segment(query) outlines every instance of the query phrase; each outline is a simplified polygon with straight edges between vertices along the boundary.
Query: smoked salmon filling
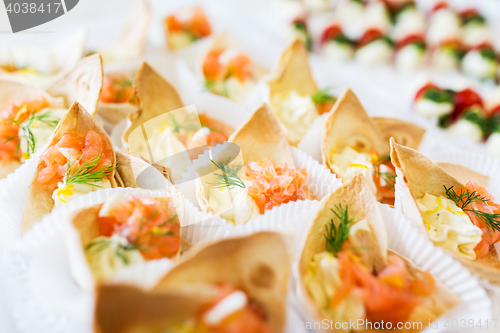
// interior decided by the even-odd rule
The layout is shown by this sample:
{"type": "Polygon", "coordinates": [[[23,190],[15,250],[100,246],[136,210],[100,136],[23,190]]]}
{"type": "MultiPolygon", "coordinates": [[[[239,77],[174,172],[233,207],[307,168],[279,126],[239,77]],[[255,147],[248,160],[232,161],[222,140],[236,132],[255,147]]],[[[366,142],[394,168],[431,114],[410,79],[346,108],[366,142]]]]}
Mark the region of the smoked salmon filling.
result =
{"type": "Polygon", "coordinates": [[[137,198],[131,194],[127,199],[117,195],[112,197],[100,206],[95,220],[98,232],[92,240],[84,245],[87,259],[94,275],[97,280],[107,280],[119,269],[134,263],[163,258],[172,258],[178,254],[182,243],[180,235],[180,224],[176,211],[168,211],[159,199],[150,197],[144,198],[137,198]]]}
{"type": "Polygon", "coordinates": [[[307,178],[307,170],[304,168],[297,168],[289,167],[286,163],[280,166],[275,166],[271,160],[263,163],[251,162],[245,166],[245,170],[248,183],[248,194],[256,203],[259,209],[260,214],[264,214],[265,210],[269,210],[280,205],[291,201],[304,200],[306,199],[304,188],[307,178]]]}
{"type": "Polygon", "coordinates": [[[377,273],[374,268],[366,265],[367,253],[374,250],[368,246],[361,246],[359,234],[370,231],[366,220],[357,221],[354,225],[354,218],[349,213],[348,206],[337,205],[333,211],[338,221],[331,220],[325,227],[325,251],[314,255],[304,278],[305,285],[311,297],[320,307],[323,313],[340,321],[349,319],[365,318],[373,322],[390,322],[395,325],[399,322],[404,322],[408,320],[415,307],[422,303],[423,299],[433,293],[435,285],[434,279],[430,273],[424,272],[417,278],[412,277],[407,271],[405,261],[396,255],[392,254],[388,255],[387,264],[377,273]],[[345,312],[350,308],[350,313],[345,312]],[[358,318],[349,317],[354,315],[358,318]]]}
{"type": "Polygon", "coordinates": [[[331,148],[330,165],[332,170],[344,180],[352,179],[356,175],[360,173],[365,176],[374,194],[376,194],[380,202],[393,204],[395,196],[395,181],[396,177],[395,168],[391,163],[390,156],[386,155],[381,156],[372,149],[371,153],[362,153],[357,151],[351,147],[346,147],[340,154],[331,148]]]}
{"type": "Polygon", "coordinates": [[[40,157],[40,162],[37,169],[34,185],[39,188],[53,191],[52,198],[56,207],[71,200],[77,195],[85,194],[103,188],[108,188],[112,187],[108,178],[112,175],[116,167],[113,150],[105,148],[105,144],[100,136],[94,131],[90,130],[84,138],[80,136],[72,133],[65,133],[56,144],[48,148],[40,157]]]}
{"type": "MultiPolygon", "coordinates": [[[[185,43],[174,43],[175,47],[173,48],[179,48],[188,44],[209,36],[211,33],[211,26],[204,12],[201,8],[194,8],[185,15],[170,15],[165,18],[164,24],[169,34],[176,35],[182,34],[185,40],[185,43]]],[[[173,39],[178,38],[179,40],[180,36],[172,37],[173,39]]]]}
{"type": "Polygon", "coordinates": [[[462,189],[456,190],[452,187],[446,189],[446,196],[435,196],[428,194],[416,201],[421,213],[430,238],[437,245],[442,246],[472,260],[484,258],[489,254],[491,246],[500,241],[500,205],[494,202],[494,198],[481,186],[470,180],[462,189]],[[456,234],[462,237],[454,236],[456,234]]]}
{"type": "Polygon", "coordinates": [[[108,103],[127,103],[132,97],[134,91],[133,84],[133,78],[128,76],[124,74],[105,74],[104,76],[102,93],[101,94],[101,102],[108,103]]]}
{"type": "Polygon", "coordinates": [[[377,201],[365,177],[359,174],[322,199],[308,231],[298,268],[300,273],[303,293],[314,309],[315,320],[326,318],[338,323],[355,322],[362,318],[366,322],[390,322],[394,330],[399,323],[412,322],[428,323],[437,319],[448,309],[456,305],[459,301],[457,297],[428,272],[418,267],[407,258],[389,249],[385,225],[379,209],[380,205],[377,201]]]}
{"type": "MultiPolygon", "coordinates": [[[[226,142],[233,131],[233,128],[216,119],[209,117],[205,112],[198,114],[200,127],[196,121],[190,122],[188,118],[180,125],[172,116],[169,120],[169,125],[172,129],[173,133],[181,143],[189,149],[207,145],[210,146],[214,146],[219,143],[226,142]]],[[[197,156],[192,157],[196,158],[197,156]]]]}
{"type": "Polygon", "coordinates": [[[72,133],[65,133],[59,141],[53,146],[48,148],[40,157],[42,163],[39,164],[35,183],[39,188],[55,190],[60,182],[69,182],[72,177],[77,177],[74,181],[83,181],[83,183],[90,183],[100,181],[108,177],[109,173],[108,169],[113,165],[113,150],[105,148],[102,138],[95,131],[89,131],[85,138],[72,133]],[[95,173],[95,175],[85,175],[89,171],[95,173]],[[84,176],[92,176],[91,178],[84,176]]]}
{"type": "MultiPolygon", "coordinates": [[[[407,273],[404,261],[396,255],[389,255],[388,260],[389,264],[377,274],[373,272],[361,263],[360,257],[355,251],[343,250],[338,253],[336,258],[330,258],[327,254],[326,260],[336,261],[339,267],[337,274],[340,279],[339,288],[329,296],[329,309],[340,308],[355,299],[368,320],[372,322],[391,322],[394,326],[399,322],[407,321],[415,307],[422,303],[423,298],[432,294],[435,287],[435,281],[430,273],[424,272],[422,279],[413,279],[407,273]]],[[[310,265],[314,269],[319,263],[315,261],[310,265]]],[[[348,243],[344,243],[347,248],[348,243]]]]}
{"type": "Polygon", "coordinates": [[[29,127],[34,127],[37,125],[49,125],[54,129],[58,122],[50,119],[48,114],[39,112],[51,106],[43,96],[38,97],[40,98],[18,102],[13,102],[9,104],[8,108],[0,112],[0,163],[3,164],[13,161],[21,161],[25,158],[29,158],[30,154],[34,152],[36,139],[32,132],[29,131],[29,127]],[[30,145],[24,155],[21,147],[21,142],[24,137],[28,137],[30,145]]]}
{"type": "Polygon", "coordinates": [[[232,97],[234,91],[244,88],[245,83],[252,79],[252,65],[251,60],[240,52],[233,48],[220,48],[210,50],[203,61],[202,69],[205,80],[205,88],[210,92],[227,97],[232,97]]]}

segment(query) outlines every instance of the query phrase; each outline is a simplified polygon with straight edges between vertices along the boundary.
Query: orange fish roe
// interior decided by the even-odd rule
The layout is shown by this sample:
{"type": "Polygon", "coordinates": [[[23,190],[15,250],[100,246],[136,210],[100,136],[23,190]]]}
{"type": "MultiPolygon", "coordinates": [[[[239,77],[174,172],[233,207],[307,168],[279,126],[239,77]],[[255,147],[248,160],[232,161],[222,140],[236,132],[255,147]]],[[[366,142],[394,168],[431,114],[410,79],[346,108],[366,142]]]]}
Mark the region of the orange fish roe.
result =
{"type": "Polygon", "coordinates": [[[182,239],[180,235],[180,223],[176,214],[168,214],[166,210],[156,198],[137,198],[131,195],[128,199],[124,199],[111,207],[110,207],[105,215],[98,214],[99,235],[108,237],[114,234],[118,234],[124,237],[141,252],[142,256],[147,260],[159,259],[165,257],[170,258],[177,254],[182,243],[182,239]]]}
{"type": "Polygon", "coordinates": [[[101,97],[101,101],[107,103],[125,103],[129,101],[132,97],[134,91],[132,79],[124,75],[117,75],[105,74],[103,82],[103,87],[101,97]]]}
{"type": "Polygon", "coordinates": [[[225,51],[222,49],[216,49],[218,50],[213,50],[208,53],[203,62],[203,73],[206,80],[224,80],[234,76],[240,83],[243,83],[252,76],[251,69],[251,62],[249,58],[244,55],[240,54],[232,58],[225,64],[221,64],[219,57],[225,51]]]}
{"type": "Polygon", "coordinates": [[[305,168],[297,169],[288,166],[286,163],[276,168],[272,161],[268,161],[263,163],[252,162],[246,165],[245,168],[247,179],[250,183],[248,187],[248,195],[254,199],[258,206],[261,214],[267,209],[271,209],[276,206],[292,201],[302,200],[306,199],[304,191],[307,176],[307,172],[305,168]]]}
{"type": "Polygon", "coordinates": [[[39,98],[15,103],[10,103],[7,109],[0,112],[0,163],[4,164],[10,161],[17,161],[21,160],[21,152],[19,148],[20,139],[18,138],[20,128],[20,124],[28,118],[30,114],[38,112],[50,106],[47,100],[42,95],[39,98]]]}
{"type": "Polygon", "coordinates": [[[54,145],[48,148],[40,157],[41,162],[38,167],[37,176],[35,183],[39,188],[54,190],[59,182],[62,182],[67,170],[67,159],[59,149],[66,148],[71,157],[70,162],[72,171],[77,169],[86,162],[99,156],[102,156],[97,165],[97,171],[113,163],[114,158],[112,149],[106,149],[102,139],[95,131],[89,131],[85,138],[72,133],[65,133],[59,141],[54,145]]]}
{"type": "Polygon", "coordinates": [[[196,39],[204,38],[211,34],[211,27],[206,16],[204,12],[201,8],[194,8],[192,16],[188,19],[183,21],[174,15],[171,15],[165,18],[165,24],[169,32],[186,32],[192,35],[196,39]]]}

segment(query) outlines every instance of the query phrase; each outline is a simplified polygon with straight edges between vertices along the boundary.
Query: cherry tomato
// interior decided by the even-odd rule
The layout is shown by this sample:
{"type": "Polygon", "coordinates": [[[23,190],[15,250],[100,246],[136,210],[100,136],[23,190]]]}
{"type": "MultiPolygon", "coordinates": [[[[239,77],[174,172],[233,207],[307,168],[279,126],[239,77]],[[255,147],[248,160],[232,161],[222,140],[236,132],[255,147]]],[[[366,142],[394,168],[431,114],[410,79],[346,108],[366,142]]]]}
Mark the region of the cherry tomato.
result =
{"type": "Polygon", "coordinates": [[[454,97],[455,103],[455,107],[452,113],[451,118],[452,121],[457,119],[463,114],[464,110],[474,105],[479,105],[483,108],[483,101],[480,95],[471,89],[468,88],[456,93],[454,97]]]}

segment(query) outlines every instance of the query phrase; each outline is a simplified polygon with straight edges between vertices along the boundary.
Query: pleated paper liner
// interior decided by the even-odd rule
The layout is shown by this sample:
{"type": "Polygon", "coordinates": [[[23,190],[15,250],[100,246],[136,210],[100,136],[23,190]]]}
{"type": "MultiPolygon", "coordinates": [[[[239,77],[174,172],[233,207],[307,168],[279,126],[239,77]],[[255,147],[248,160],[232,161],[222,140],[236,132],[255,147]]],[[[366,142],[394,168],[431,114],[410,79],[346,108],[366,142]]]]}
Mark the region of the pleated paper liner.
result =
{"type": "MultiPolygon", "coordinates": [[[[386,205],[379,204],[380,209],[386,228],[388,239],[388,248],[408,258],[420,268],[427,270],[448,287],[460,299],[460,303],[438,318],[439,330],[428,328],[423,332],[455,332],[459,331],[456,327],[452,329],[452,321],[468,320],[472,319],[476,324],[480,319],[484,324],[485,320],[491,319],[491,301],[486,292],[476,277],[471,275],[469,271],[457,261],[440,249],[434,247],[432,243],[414,229],[405,219],[401,212],[386,205]],[[444,328],[446,321],[449,325],[449,329],[444,328]]],[[[304,295],[299,285],[298,261],[294,260],[293,273],[297,305],[301,311],[305,321],[314,321],[312,315],[303,305],[307,303],[304,295]]],[[[303,248],[307,231],[305,231],[301,243],[300,249],[303,248]]],[[[301,251],[297,251],[297,260],[301,251]]]]}
{"type": "MultiPolygon", "coordinates": [[[[19,323],[23,322],[28,332],[34,327],[41,328],[37,332],[45,332],[42,328],[47,327],[47,332],[53,332],[62,327],[66,329],[76,328],[70,332],[90,332],[93,312],[93,281],[92,274],[85,258],[81,243],[76,231],[71,224],[70,219],[73,213],[83,208],[102,203],[114,195],[119,194],[125,197],[132,194],[138,197],[163,197],[172,195],[168,192],[126,188],[117,188],[98,191],[76,198],[72,201],[47,215],[30,230],[26,234],[21,240],[12,244],[9,250],[23,257],[27,257],[27,263],[22,277],[19,281],[23,288],[23,297],[18,301],[22,305],[25,299],[30,304],[37,304],[36,310],[31,311],[29,318],[14,320],[19,323]],[[62,318],[63,322],[53,323],[54,318],[62,318]]],[[[173,261],[165,258],[131,265],[118,272],[110,282],[133,284],[146,289],[154,285],[173,265],[173,261]]]]}
{"type": "Polygon", "coordinates": [[[39,157],[44,149],[41,149],[34,154],[20,167],[13,173],[9,174],[7,178],[0,180],[0,248],[7,247],[21,237],[21,220],[28,190],[39,161],[39,157]]]}
{"type": "MultiPolygon", "coordinates": [[[[306,168],[308,176],[306,183],[313,193],[320,199],[341,185],[341,180],[337,178],[332,174],[322,165],[303,152],[292,146],[292,156],[294,160],[295,167],[300,168],[306,168]]],[[[186,239],[194,244],[203,240],[211,241],[222,238],[229,234],[231,230],[235,228],[232,223],[227,221],[218,215],[209,214],[213,218],[198,222],[194,225],[187,225],[183,228],[186,239]]],[[[218,152],[223,150],[231,144],[227,142],[222,144],[212,147],[211,151],[207,150],[194,161],[192,165],[179,181],[175,185],[178,189],[196,208],[201,209],[196,198],[196,180],[199,176],[196,170],[205,166],[212,156],[216,156],[218,152]]],[[[268,225],[273,230],[278,230],[279,224],[293,219],[297,214],[301,214],[302,210],[307,211],[309,206],[300,200],[299,201],[286,203],[265,212],[265,214],[260,215],[246,222],[247,225],[255,225],[267,229],[268,225]],[[268,218],[268,215],[273,217],[268,218]]],[[[192,218],[187,218],[186,220],[197,220],[192,218]]],[[[260,230],[256,227],[254,231],[260,230]]]]}
{"type": "MultiPolygon", "coordinates": [[[[27,192],[38,163],[40,154],[45,149],[40,149],[37,153],[33,154],[30,159],[13,173],[4,179],[0,180],[0,247],[7,245],[21,237],[21,230],[20,223],[24,208],[27,192]]],[[[221,121],[236,129],[250,115],[250,111],[243,105],[239,105],[229,100],[222,97],[209,94],[187,97],[188,102],[195,104],[199,113],[204,112],[209,116],[221,121]]],[[[113,131],[111,135],[112,140],[115,147],[120,148],[123,131],[125,129],[124,122],[116,126],[117,131],[113,131]]]]}
{"type": "MultiPolygon", "coordinates": [[[[93,290],[94,279],[86,261],[78,233],[71,223],[70,218],[76,212],[84,208],[103,203],[115,195],[126,197],[133,195],[139,198],[146,197],[168,197],[173,194],[168,191],[156,191],[128,188],[117,188],[113,189],[105,189],[80,196],[67,204],[56,209],[47,215],[30,230],[25,235],[20,243],[23,249],[32,248],[32,251],[42,251],[40,244],[46,239],[53,235],[57,235],[64,240],[64,262],[59,262],[58,266],[62,267],[66,264],[77,286],[87,291],[93,290]]],[[[161,259],[142,264],[128,266],[126,272],[122,272],[116,277],[120,282],[128,281],[146,287],[153,285],[157,278],[161,277],[171,265],[169,259],[161,259]],[[139,280],[145,276],[144,272],[148,272],[148,280],[139,280]]],[[[183,223],[185,206],[183,201],[176,206],[180,221],[183,223]]],[[[52,260],[50,255],[42,256],[48,260],[52,260]]]]}

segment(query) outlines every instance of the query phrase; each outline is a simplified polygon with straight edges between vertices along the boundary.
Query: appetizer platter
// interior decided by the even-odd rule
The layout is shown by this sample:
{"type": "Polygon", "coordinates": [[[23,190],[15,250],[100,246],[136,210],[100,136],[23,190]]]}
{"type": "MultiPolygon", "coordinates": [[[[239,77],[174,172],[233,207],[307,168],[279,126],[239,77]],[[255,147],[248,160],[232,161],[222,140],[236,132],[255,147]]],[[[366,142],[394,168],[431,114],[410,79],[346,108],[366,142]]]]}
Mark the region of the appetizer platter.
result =
{"type": "Polygon", "coordinates": [[[156,333],[163,332],[203,333],[356,332],[497,332],[500,309],[500,167],[497,32],[500,25],[500,6],[488,1],[333,0],[209,1],[111,0],[105,3],[90,0],[74,8],[74,21],[64,18],[46,24],[55,34],[0,35],[0,296],[0,332],[156,333]]]}

